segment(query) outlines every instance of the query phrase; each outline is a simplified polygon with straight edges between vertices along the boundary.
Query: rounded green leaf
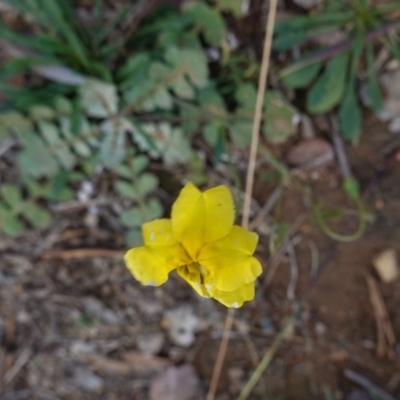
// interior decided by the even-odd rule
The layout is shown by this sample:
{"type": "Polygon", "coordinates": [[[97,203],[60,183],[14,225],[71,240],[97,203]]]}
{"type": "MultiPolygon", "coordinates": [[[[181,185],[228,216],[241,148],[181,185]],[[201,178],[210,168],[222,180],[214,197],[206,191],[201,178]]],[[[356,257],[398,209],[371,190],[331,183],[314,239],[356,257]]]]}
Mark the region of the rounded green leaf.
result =
{"type": "Polygon", "coordinates": [[[24,218],[36,228],[44,228],[49,226],[51,222],[52,218],[50,213],[44,209],[41,208],[35,204],[31,202],[26,204],[21,212],[24,218]]]}
{"type": "Polygon", "coordinates": [[[340,106],[338,114],[342,135],[346,139],[350,141],[357,139],[360,135],[362,118],[360,106],[358,101],[356,95],[354,88],[350,87],[347,91],[343,100],[340,106]]]}
{"type": "Polygon", "coordinates": [[[339,103],[344,93],[347,69],[349,56],[349,52],[347,51],[336,56],[330,61],[322,74],[310,89],[307,95],[307,108],[311,113],[318,114],[324,113],[330,110],[339,103]]]}
{"type": "Polygon", "coordinates": [[[282,78],[283,85],[289,88],[304,88],[308,87],[317,75],[320,70],[322,66],[322,62],[318,62],[302,67],[287,75],[282,78]]]}
{"type": "Polygon", "coordinates": [[[1,184],[0,192],[2,197],[11,208],[13,208],[22,202],[22,199],[21,194],[19,190],[16,186],[9,184],[3,184],[2,186],[1,184]]]}

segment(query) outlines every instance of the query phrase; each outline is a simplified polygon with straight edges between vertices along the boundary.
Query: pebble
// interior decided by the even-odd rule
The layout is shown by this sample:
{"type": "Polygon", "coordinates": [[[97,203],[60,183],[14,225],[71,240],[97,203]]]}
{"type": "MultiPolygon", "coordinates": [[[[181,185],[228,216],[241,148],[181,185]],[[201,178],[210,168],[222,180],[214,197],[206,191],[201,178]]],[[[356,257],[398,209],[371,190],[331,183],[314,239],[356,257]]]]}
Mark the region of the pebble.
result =
{"type": "Polygon", "coordinates": [[[399,270],[398,266],[396,253],[394,249],[386,249],[377,255],[373,260],[373,265],[382,282],[386,283],[390,283],[398,279],[399,275],[399,270]]]}

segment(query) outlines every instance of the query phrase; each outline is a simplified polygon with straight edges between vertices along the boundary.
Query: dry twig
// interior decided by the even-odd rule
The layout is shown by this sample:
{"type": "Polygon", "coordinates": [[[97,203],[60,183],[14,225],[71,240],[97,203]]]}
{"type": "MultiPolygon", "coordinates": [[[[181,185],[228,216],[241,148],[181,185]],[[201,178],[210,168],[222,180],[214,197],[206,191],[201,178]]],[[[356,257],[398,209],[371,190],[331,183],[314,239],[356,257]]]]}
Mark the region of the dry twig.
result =
{"type": "Polygon", "coordinates": [[[391,360],[396,358],[393,348],[396,344],[396,339],[384,302],[375,279],[370,276],[366,278],[370,296],[370,300],[373,307],[377,328],[377,338],[378,342],[377,347],[377,356],[382,357],[386,354],[391,360]]]}
{"type": "MultiPolygon", "coordinates": [[[[259,132],[261,123],[263,106],[268,72],[274,26],[276,16],[277,0],[271,0],[270,5],[264,42],[263,55],[259,80],[257,98],[253,126],[249,162],[247,171],[245,195],[242,216],[242,226],[247,229],[249,224],[250,207],[252,196],[254,181],[257,151],[259,139],[259,132]]],[[[209,389],[206,400],[214,400],[216,390],[226,352],[229,336],[233,321],[234,309],[229,309],[226,318],[223,338],[219,350],[213,372],[209,389]]]]}
{"type": "Polygon", "coordinates": [[[356,383],[361,386],[365,389],[372,394],[376,395],[378,397],[383,400],[396,400],[395,398],[380,388],[362,375],[350,369],[345,369],[344,374],[348,379],[356,383]]]}
{"type": "Polygon", "coordinates": [[[112,249],[98,248],[79,248],[75,249],[58,249],[49,251],[45,251],[41,256],[41,259],[45,260],[57,258],[69,259],[78,258],[104,257],[121,257],[125,254],[125,250],[112,249]]]}

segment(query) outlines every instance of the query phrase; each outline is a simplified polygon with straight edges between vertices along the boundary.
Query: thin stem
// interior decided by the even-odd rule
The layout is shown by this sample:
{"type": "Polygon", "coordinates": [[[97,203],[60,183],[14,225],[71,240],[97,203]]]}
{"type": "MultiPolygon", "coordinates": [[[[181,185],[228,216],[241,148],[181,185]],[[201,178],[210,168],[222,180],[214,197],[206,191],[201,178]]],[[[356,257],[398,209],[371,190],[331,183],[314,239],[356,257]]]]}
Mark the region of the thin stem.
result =
{"type": "MultiPolygon", "coordinates": [[[[276,13],[277,5],[277,0],[271,0],[270,4],[263,51],[263,55],[259,81],[256,106],[255,110],[249,161],[246,180],[246,186],[242,217],[242,226],[247,229],[249,222],[250,206],[251,202],[254,180],[258,142],[259,142],[259,132],[262,118],[262,114],[269,64],[276,13]]],[[[226,352],[234,317],[234,309],[229,309],[226,317],[223,336],[214,368],[209,390],[206,400],[214,400],[217,386],[226,352]]]]}
{"type": "Polygon", "coordinates": [[[256,158],[259,139],[259,133],[262,117],[262,115],[269,64],[276,13],[277,5],[277,0],[271,0],[270,5],[267,25],[264,43],[263,56],[260,74],[257,97],[252,134],[252,138],[250,152],[250,157],[247,171],[245,195],[242,217],[242,226],[247,229],[249,221],[250,207],[253,188],[256,163],[256,158]]]}
{"type": "Polygon", "coordinates": [[[229,308],[227,314],[225,321],[224,329],[221,343],[219,349],[209,389],[206,400],[214,400],[215,394],[219,380],[222,367],[225,357],[229,339],[229,337],[232,327],[234,319],[234,308],[229,308]]]}
{"type": "Polygon", "coordinates": [[[245,400],[251,392],[263,373],[270,363],[284,341],[288,335],[292,331],[296,321],[298,312],[294,312],[285,322],[283,328],[272,344],[255,370],[241,392],[237,400],[245,400]]]}

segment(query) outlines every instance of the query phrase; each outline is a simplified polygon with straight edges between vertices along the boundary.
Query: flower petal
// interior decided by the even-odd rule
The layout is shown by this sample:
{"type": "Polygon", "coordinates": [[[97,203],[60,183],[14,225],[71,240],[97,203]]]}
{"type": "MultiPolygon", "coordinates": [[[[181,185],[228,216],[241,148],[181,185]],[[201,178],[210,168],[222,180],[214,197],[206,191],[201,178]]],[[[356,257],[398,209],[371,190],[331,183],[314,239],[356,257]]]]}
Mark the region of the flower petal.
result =
{"type": "Polygon", "coordinates": [[[173,206],[171,217],[173,230],[176,238],[184,247],[193,260],[196,261],[199,252],[203,244],[212,242],[223,237],[229,233],[233,225],[234,219],[234,206],[232,196],[229,190],[226,186],[218,186],[202,193],[194,184],[188,183],[181,191],[179,196],[173,206]]]}
{"type": "Polygon", "coordinates": [[[175,245],[163,246],[145,246],[134,248],[128,251],[125,256],[125,262],[128,268],[136,280],[138,280],[141,284],[146,285],[158,286],[164,283],[168,278],[168,274],[173,270],[182,265],[186,262],[185,257],[185,253],[179,244],[173,244],[175,245]]]}
{"type": "Polygon", "coordinates": [[[173,234],[171,220],[169,219],[156,219],[156,220],[146,223],[142,225],[142,234],[145,245],[158,246],[171,245],[177,243],[175,238],[173,234]]]}
{"type": "Polygon", "coordinates": [[[242,306],[245,301],[250,301],[254,299],[255,291],[255,286],[254,282],[240,286],[240,287],[234,291],[228,292],[221,291],[217,289],[212,290],[211,295],[212,297],[227,307],[238,308],[242,306]]]}
{"type": "MultiPolygon", "coordinates": [[[[198,261],[203,267],[207,269],[212,276],[216,289],[226,292],[236,291],[241,285],[252,283],[262,272],[262,267],[259,261],[254,257],[252,257],[258,242],[258,235],[243,228],[238,226],[233,226],[231,232],[226,236],[212,243],[206,244],[201,250],[198,261]]],[[[210,293],[212,293],[212,289],[209,289],[210,293]]]]}
{"type": "Polygon", "coordinates": [[[145,246],[136,248],[129,250],[125,256],[125,261],[128,268],[136,279],[144,285],[149,285],[158,286],[165,282],[168,278],[168,274],[179,266],[187,264],[190,260],[181,245],[175,239],[172,230],[171,220],[167,219],[158,219],[142,225],[142,233],[145,246]]]}

